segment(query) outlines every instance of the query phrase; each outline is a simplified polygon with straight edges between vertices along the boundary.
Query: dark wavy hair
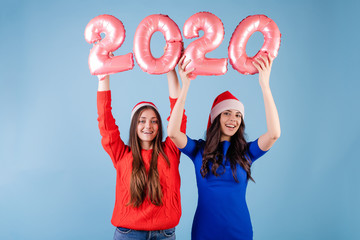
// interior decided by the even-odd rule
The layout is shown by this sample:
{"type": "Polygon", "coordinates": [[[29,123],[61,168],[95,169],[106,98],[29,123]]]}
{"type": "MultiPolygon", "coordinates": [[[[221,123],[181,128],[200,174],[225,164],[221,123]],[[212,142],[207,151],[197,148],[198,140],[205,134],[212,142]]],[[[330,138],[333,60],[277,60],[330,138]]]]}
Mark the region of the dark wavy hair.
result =
{"type": "MultiPolygon", "coordinates": [[[[221,114],[214,119],[214,120],[207,131],[206,136],[206,140],[203,155],[202,166],[200,171],[203,178],[210,172],[217,177],[225,172],[225,168],[223,165],[223,153],[220,142],[221,134],[220,120],[221,114]],[[224,171],[219,174],[217,171],[219,166],[223,166],[224,171]],[[210,163],[212,163],[212,166],[210,170],[210,163]]],[[[236,165],[238,164],[246,171],[247,175],[247,180],[255,181],[251,176],[251,160],[247,154],[248,149],[248,145],[245,139],[245,124],[242,117],[242,120],[240,126],[237,132],[231,137],[230,141],[230,145],[226,155],[226,160],[230,162],[233,177],[236,182],[239,182],[236,175],[236,165]]]]}
{"type": "Polygon", "coordinates": [[[145,106],[138,109],[135,113],[131,121],[129,137],[129,144],[131,148],[133,158],[132,167],[132,171],[130,183],[130,200],[128,204],[138,208],[143,202],[147,196],[148,196],[152,204],[158,206],[162,205],[162,191],[159,178],[158,165],[158,159],[160,154],[164,157],[169,167],[170,165],[169,160],[162,147],[162,141],[163,131],[161,118],[158,112],[152,107],[148,106],[145,106]],[[140,140],[137,134],[137,128],[138,122],[142,112],[147,109],[152,109],[155,113],[158,120],[159,129],[157,134],[153,141],[153,150],[150,165],[149,173],[147,174],[141,154],[141,149],[140,140]]]}

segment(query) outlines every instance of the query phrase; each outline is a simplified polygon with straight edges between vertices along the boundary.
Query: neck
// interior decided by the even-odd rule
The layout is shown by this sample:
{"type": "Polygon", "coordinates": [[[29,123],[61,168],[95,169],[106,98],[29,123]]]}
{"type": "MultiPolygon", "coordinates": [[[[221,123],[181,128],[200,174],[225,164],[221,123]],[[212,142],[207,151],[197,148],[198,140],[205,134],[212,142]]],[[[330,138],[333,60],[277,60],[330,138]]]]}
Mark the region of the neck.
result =
{"type": "Polygon", "coordinates": [[[153,143],[151,142],[146,142],[142,141],[140,144],[142,149],[147,150],[153,149],[153,143]]]}
{"type": "Polygon", "coordinates": [[[231,137],[229,136],[227,136],[223,134],[221,134],[220,141],[221,142],[225,141],[229,141],[230,142],[231,137]]]}

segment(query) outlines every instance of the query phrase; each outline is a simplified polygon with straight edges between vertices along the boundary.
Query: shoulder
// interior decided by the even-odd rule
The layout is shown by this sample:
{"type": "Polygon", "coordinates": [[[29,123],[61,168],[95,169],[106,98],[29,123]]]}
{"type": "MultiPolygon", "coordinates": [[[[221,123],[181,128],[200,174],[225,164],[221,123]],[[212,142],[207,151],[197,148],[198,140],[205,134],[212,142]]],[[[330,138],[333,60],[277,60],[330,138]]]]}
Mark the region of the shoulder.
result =
{"type": "Polygon", "coordinates": [[[186,144],[184,148],[179,148],[179,150],[190,158],[190,159],[194,160],[196,156],[197,156],[199,152],[201,153],[205,144],[204,140],[201,139],[197,140],[193,139],[186,135],[187,139],[187,140],[186,144]]]}
{"type": "Polygon", "coordinates": [[[261,150],[258,143],[258,139],[255,140],[247,143],[248,150],[248,154],[252,161],[253,162],[257,159],[264,155],[267,151],[265,151],[261,150]]]}
{"type": "MultiPolygon", "coordinates": [[[[202,139],[196,139],[198,140],[188,137],[190,136],[186,135],[187,137],[187,143],[185,147],[183,149],[191,147],[196,147],[198,149],[204,148],[206,142],[202,139]]],[[[180,150],[182,150],[181,148],[180,150]]]]}

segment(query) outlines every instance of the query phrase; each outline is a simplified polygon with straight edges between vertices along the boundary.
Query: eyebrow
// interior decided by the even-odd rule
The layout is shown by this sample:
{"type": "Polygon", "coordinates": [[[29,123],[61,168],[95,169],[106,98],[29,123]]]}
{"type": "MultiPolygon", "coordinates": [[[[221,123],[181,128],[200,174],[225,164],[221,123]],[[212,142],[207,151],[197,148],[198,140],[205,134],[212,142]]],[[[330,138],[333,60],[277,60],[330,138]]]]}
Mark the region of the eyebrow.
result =
{"type": "MultiPolygon", "coordinates": [[[[232,112],[234,111],[229,110],[225,110],[225,112],[232,112]]],[[[240,113],[241,115],[241,112],[240,111],[236,111],[235,113],[240,113]]]]}
{"type": "MultiPolygon", "coordinates": [[[[140,117],[140,119],[148,119],[145,117],[140,117]]],[[[153,117],[150,119],[157,119],[157,117],[153,117]]]]}

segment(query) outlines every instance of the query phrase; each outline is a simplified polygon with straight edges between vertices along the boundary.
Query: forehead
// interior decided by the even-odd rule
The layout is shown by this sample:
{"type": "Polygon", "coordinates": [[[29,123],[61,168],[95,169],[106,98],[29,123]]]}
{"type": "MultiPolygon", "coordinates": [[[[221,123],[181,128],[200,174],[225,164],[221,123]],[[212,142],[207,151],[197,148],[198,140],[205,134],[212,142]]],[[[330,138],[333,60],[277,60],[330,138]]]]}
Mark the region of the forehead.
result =
{"type": "Polygon", "coordinates": [[[157,117],[155,111],[153,109],[149,108],[144,110],[143,110],[140,115],[139,117],[142,118],[155,118],[157,117]]]}

